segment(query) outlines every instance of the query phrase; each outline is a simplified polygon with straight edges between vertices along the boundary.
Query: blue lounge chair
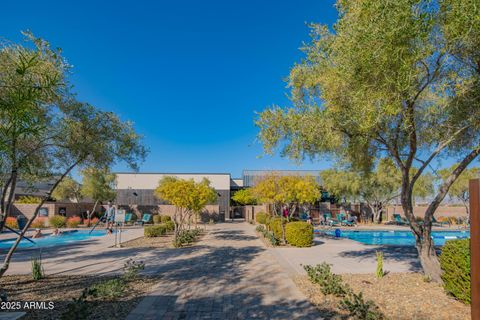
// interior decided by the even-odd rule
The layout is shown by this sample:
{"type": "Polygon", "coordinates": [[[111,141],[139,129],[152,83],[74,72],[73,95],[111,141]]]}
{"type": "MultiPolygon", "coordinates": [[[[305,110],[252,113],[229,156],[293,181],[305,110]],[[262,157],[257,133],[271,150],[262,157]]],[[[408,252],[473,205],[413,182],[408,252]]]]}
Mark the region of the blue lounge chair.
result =
{"type": "Polygon", "coordinates": [[[395,224],[400,225],[405,225],[408,223],[402,219],[400,215],[401,214],[393,214],[393,216],[395,224]]]}
{"type": "Polygon", "coordinates": [[[324,224],[327,225],[331,226],[338,225],[339,223],[338,221],[333,219],[331,213],[326,213],[322,216],[324,216],[324,224]]]}
{"type": "Polygon", "coordinates": [[[133,214],[131,213],[126,213],[125,218],[125,224],[132,222],[132,218],[133,214]]]}
{"type": "Polygon", "coordinates": [[[338,222],[343,226],[352,226],[355,224],[352,222],[347,220],[346,215],[344,213],[340,213],[336,215],[338,222]]]}
{"type": "Polygon", "coordinates": [[[142,217],[141,221],[137,221],[136,225],[137,224],[139,224],[143,225],[149,223],[150,223],[151,217],[153,215],[146,213],[144,213],[142,217]]]}

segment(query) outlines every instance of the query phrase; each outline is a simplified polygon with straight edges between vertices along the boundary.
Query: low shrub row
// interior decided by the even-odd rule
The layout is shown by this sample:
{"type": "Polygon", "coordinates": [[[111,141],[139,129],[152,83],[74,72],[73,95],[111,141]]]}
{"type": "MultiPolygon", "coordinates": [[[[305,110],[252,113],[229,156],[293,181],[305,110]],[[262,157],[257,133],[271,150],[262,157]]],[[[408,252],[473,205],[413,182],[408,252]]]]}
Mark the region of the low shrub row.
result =
{"type": "Polygon", "coordinates": [[[260,212],[256,214],[255,217],[256,222],[260,224],[265,225],[267,224],[267,214],[264,212],[260,212]]]}
{"type": "Polygon", "coordinates": [[[312,225],[306,222],[302,221],[293,221],[287,222],[285,218],[279,217],[272,217],[266,216],[266,222],[267,230],[271,232],[272,236],[275,238],[277,243],[281,242],[283,238],[283,234],[285,231],[285,239],[287,243],[293,246],[300,247],[308,247],[312,245],[314,236],[314,230],[312,225]]]}
{"type": "Polygon", "coordinates": [[[166,234],[167,233],[167,229],[166,225],[162,224],[158,224],[158,225],[149,226],[145,226],[144,229],[144,236],[147,237],[158,237],[166,234]]]}
{"type": "Polygon", "coordinates": [[[262,234],[264,238],[265,238],[273,245],[278,245],[279,243],[279,242],[275,237],[273,233],[273,232],[268,231],[264,226],[260,225],[256,227],[256,231],[262,234]]]}
{"type": "Polygon", "coordinates": [[[153,218],[153,223],[156,224],[165,223],[171,221],[172,221],[171,217],[166,215],[154,215],[153,218]]]}
{"type": "Polygon", "coordinates": [[[343,281],[340,275],[333,274],[330,269],[330,265],[324,262],[324,263],[314,266],[305,265],[304,267],[311,282],[319,285],[321,292],[325,295],[332,295],[341,299],[338,306],[339,308],[348,312],[350,317],[354,319],[376,320],[385,319],[385,316],[380,311],[375,303],[370,300],[365,301],[362,292],[356,293],[346,284],[343,281]]]}

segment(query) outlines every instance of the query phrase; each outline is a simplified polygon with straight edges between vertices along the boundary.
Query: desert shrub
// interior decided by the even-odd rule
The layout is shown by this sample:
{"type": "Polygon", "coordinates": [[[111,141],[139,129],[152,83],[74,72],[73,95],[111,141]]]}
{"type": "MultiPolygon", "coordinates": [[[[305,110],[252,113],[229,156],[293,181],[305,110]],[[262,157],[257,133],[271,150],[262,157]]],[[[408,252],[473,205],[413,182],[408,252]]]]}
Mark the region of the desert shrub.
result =
{"type": "Polygon", "coordinates": [[[50,226],[56,228],[62,228],[66,226],[66,218],[63,216],[59,215],[55,215],[51,217],[50,216],[49,222],[50,226]]]}
{"type": "Polygon", "coordinates": [[[164,235],[165,235],[167,230],[165,225],[163,224],[158,224],[160,225],[146,226],[144,229],[144,236],[147,237],[158,237],[164,235]]]}
{"type": "Polygon", "coordinates": [[[172,220],[168,220],[170,221],[167,221],[163,223],[165,226],[167,231],[174,231],[175,229],[175,224],[172,220]]]}
{"type": "Polygon", "coordinates": [[[159,215],[154,215],[153,218],[153,223],[156,224],[160,224],[161,222],[161,216],[159,215]]]}
{"type": "Polygon", "coordinates": [[[125,262],[124,267],[124,272],[123,276],[122,276],[125,281],[129,281],[137,279],[140,270],[144,270],[146,264],[142,261],[135,261],[134,259],[130,258],[125,262]]]}
{"type": "Polygon", "coordinates": [[[19,229],[17,219],[14,217],[7,217],[5,223],[6,226],[12,229],[19,229]]]}
{"type": "Polygon", "coordinates": [[[161,217],[161,222],[164,223],[169,222],[167,221],[172,221],[172,218],[170,216],[166,215],[159,216],[161,217]]]}
{"type": "Polygon", "coordinates": [[[32,222],[30,226],[32,228],[45,228],[46,224],[46,218],[42,217],[36,217],[32,222]]]}
{"type": "Polygon", "coordinates": [[[277,240],[281,240],[283,236],[282,224],[284,223],[284,219],[279,217],[275,217],[275,218],[270,219],[269,223],[269,227],[273,234],[277,240]]]}
{"type": "Polygon", "coordinates": [[[32,279],[36,281],[42,279],[44,276],[44,271],[43,269],[41,256],[37,257],[32,257],[31,261],[32,271],[32,279]]]}
{"type": "Polygon", "coordinates": [[[260,212],[256,214],[255,217],[256,222],[260,224],[264,224],[264,226],[267,222],[267,214],[263,212],[260,212]]]}
{"type": "Polygon", "coordinates": [[[197,228],[198,229],[185,230],[181,230],[174,241],[174,246],[177,247],[181,247],[187,244],[194,242],[201,232],[201,230],[197,228]]]}
{"type": "Polygon", "coordinates": [[[275,246],[279,244],[279,239],[277,239],[273,233],[274,232],[266,231],[265,230],[264,236],[267,240],[268,239],[271,244],[275,246]]]}
{"type": "Polygon", "coordinates": [[[376,259],[377,263],[376,270],[376,277],[378,278],[382,278],[384,275],[385,274],[383,268],[384,261],[383,252],[379,251],[376,251],[376,259]]]}
{"type": "Polygon", "coordinates": [[[384,317],[374,302],[370,300],[365,301],[362,292],[356,294],[351,291],[340,301],[339,306],[340,308],[349,312],[349,316],[354,319],[371,320],[375,320],[384,319],[384,317]]]}
{"type": "Polygon", "coordinates": [[[81,218],[77,216],[75,216],[68,218],[66,221],[66,226],[69,228],[77,228],[80,224],[82,219],[81,218]]]}
{"type": "Polygon", "coordinates": [[[94,285],[91,288],[93,295],[103,298],[118,298],[122,296],[126,288],[126,284],[124,280],[120,278],[117,278],[105,281],[104,281],[94,285]]]}
{"type": "Polygon", "coordinates": [[[471,303],[470,263],[470,246],[469,239],[462,239],[460,240],[451,240],[447,241],[443,248],[440,257],[440,262],[443,272],[442,277],[444,284],[444,288],[446,291],[457,299],[467,304],[471,303]]]}
{"type": "Polygon", "coordinates": [[[262,233],[262,235],[265,231],[265,227],[263,225],[259,225],[256,227],[256,231],[262,233]]]}
{"type": "Polygon", "coordinates": [[[322,264],[318,264],[315,266],[305,265],[304,268],[306,271],[308,276],[312,282],[320,285],[321,291],[324,295],[331,294],[336,296],[341,297],[345,296],[349,290],[348,286],[343,283],[341,276],[332,273],[329,264],[323,262],[322,264]]]}
{"type": "Polygon", "coordinates": [[[285,234],[286,240],[290,245],[298,247],[307,247],[312,246],[314,233],[313,232],[313,226],[307,222],[299,221],[294,222],[290,222],[285,225],[285,234]]]}

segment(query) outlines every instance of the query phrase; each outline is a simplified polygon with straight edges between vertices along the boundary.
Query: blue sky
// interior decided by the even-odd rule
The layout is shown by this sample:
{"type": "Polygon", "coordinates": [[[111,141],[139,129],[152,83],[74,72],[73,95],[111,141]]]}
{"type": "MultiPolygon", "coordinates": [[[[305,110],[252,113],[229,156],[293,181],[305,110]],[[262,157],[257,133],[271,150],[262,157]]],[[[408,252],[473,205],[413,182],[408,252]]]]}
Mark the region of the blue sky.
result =
{"type": "MultiPolygon", "coordinates": [[[[47,39],[53,46],[62,48],[66,58],[74,67],[71,79],[79,98],[103,109],[116,112],[124,119],[132,120],[138,132],[145,136],[145,143],[152,150],[140,170],[146,172],[231,172],[233,176],[240,176],[242,169],[324,169],[328,162],[306,162],[300,166],[278,156],[258,158],[262,155],[261,145],[255,141],[257,130],[253,123],[255,112],[273,104],[288,105],[287,90],[284,80],[291,66],[302,57],[299,48],[308,38],[307,22],[333,23],[337,17],[333,1],[322,0],[288,1],[183,1],[9,1],[2,3],[2,18],[0,22],[0,36],[13,41],[22,41],[21,30],[30,30],[36,35],[47,39]]],[[[125,170],[124,165],[117,165],[114,170],[125,170]]]]}

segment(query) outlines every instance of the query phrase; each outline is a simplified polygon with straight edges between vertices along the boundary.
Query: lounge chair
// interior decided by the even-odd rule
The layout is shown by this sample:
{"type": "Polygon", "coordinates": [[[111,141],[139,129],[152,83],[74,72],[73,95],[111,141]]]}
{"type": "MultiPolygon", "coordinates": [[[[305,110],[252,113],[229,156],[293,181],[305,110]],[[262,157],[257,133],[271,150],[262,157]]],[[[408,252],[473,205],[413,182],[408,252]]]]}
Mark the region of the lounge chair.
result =
{"type": "Polygon", "coordinates": [[[352,226],[355,224],[352,222],[347,220],[346,215],[344,213],[340,213],[336,215],[338,222],[343,226],[352,226]]]}
{"type": "Polygon", "coordinates": [[[445,225],[449,226],[450,228],[450,223],[449,221],[443,222],[438,221],[433,215],[432,217],[432,225],[434,225],[442,227],[445,225]]]}
{"type": "Polygon", "coordinates": [[[141,220],[136,222],[136,224],[144,225],[145,224],[150,223],[151,217],[153,215],[145,213],[144,213],[141,220]]]}
{"type": "Polygon", "coordinates": [[[132,218],[133,214],[131,213],[126,213],[125,218],[125,224],[130,223],[132,222],[132,218]]]}
{"type": "Polygon", "coordinates": [[[324,216],[324,224],[327,225],[331,226],[338,225],[339,223],[338,221],[333,219],[331,213],[326,213],[322,216],[324,216]]]}
{"type": "Polygon", "coordinates": [[[402,219],[400,215],[401,214],[393,214],[393,216],[395,224],[400,225],[405,225],[408,223],[402,219]]]}

